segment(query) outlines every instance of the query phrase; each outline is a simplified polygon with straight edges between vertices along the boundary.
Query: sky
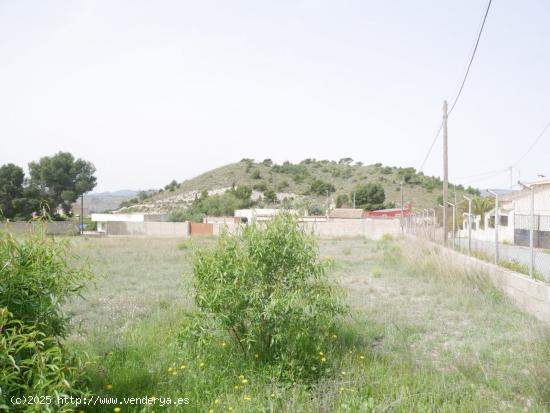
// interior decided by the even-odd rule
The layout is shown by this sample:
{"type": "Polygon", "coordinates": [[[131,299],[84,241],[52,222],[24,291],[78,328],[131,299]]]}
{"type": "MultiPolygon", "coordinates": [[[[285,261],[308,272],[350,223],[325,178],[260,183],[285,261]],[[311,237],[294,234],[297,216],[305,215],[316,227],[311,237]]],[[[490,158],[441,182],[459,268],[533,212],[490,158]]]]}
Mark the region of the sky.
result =
{"type": "MultiPolygon", "coordinates": [[[[441,122],[443,100],[453,101],[462,80],[487,3],[483,0],[353,1],[238,1],[96,1],[0,0],[0,164],[11,163],[26,166],[29,162],[65,150],[96,165],[98,182],[95,191],[160,188],[174,179],[182,181],[209,170],[245,158],[299,161],[306,158],[331,159],[349,157],[367,164],[380,162],[387,165],[420,167],[441,122]]],[[[550,2],[543,0],[494,0],[471,71],[460,99],[449,120],[449,174],[452,181],[481,188],[510,186],[510,173],[485,174],[489,171],[504,170],[520,159],[550,120],[550,2]]],[[[534,181],[539,173],[550,176],[550,129],[512,171],[512,179],[534,181]]],[[[438,139],[423,171],[430,175],[442,176],[442,141],[438,139]]]]}

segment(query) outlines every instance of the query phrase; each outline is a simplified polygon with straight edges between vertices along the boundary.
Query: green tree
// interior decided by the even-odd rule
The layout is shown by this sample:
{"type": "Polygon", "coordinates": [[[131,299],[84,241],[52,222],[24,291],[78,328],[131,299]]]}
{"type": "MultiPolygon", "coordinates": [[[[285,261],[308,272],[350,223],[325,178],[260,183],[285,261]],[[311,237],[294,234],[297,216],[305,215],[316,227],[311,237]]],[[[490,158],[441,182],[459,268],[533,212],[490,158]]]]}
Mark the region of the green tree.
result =
{"type": "Polygon", "coordinates": [[[25,176],[22,168],[10,163],[0,167],[0,217],[13,218],[17,215],[17,200],[22,198],[24,189],[23,187],[25,176]]]}
{"type": "Polygon", "coordinates": [[[176,180],[172,180],[171,182],[164,187],[164,190],[170,191],[171,192],[175,191],[178,187],[179,186],[176,180]]]}
{"type": "Polygon", "coordinates": [[[36,186],[50,207],[51,214],[55,217],[57,208],[60,207],[66,215],[70,215],[72,203],[76,201],[80,195],[93,189],[96,185],[95,168],[93,164],[81,159],[75,159],[73,155],[67,152],[60,152],[50,157],[48,156],[42,158],[37,162],[31,162],[29,165],[30,179],[30,184],[36,186]]]}
{"type": "Polygon", "coordinates": [[[383,186],[377,183],[368,183],[359,185],[354,189],[355,193],[356,205],[367,210],[372,210],[379,209],[384,207],[385,196],[385,192],[383,186]]]}
{"type": "Polygon", "coordinates": [[[475,196],[472,200],[472,213],[474,216],[479,215],[481,219],[480,223],[483,228],[485,219],[485,213],[491,210],[494,206],[494,198],[490,197],[485,197],[475,196]]]}
{"type": "Polygon", "coordinates": [[[335,192],[335,188],[333,184],[329,183],[317,178],[314,178],[310,184],[310,191],[312,194],[321,195],[325,195],[328,193],[326,192],[331,193],[335,192]]]}
{"type": "Polygon", "coordinates": [[[341,208],[349,205],[349,198],[347,194],[339,194],[336,199],[336,206],[337,208],[341,208]]]}
{"type": "Polygon", "coordinates": [[[277,198],[276,193],[272,190],[270,189],[264,192],[264,197],[266,201],[267,202],[272,204],[277,202],[277,198]]]}

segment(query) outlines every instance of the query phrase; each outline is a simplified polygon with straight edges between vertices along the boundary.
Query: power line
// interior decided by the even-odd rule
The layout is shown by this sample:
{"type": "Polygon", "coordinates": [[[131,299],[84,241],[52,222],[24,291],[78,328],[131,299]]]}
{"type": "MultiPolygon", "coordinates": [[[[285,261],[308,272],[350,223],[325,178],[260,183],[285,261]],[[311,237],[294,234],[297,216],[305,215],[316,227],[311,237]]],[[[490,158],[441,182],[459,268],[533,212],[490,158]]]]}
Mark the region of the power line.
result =
{"type": "Polygon", "coordinates": [[[422,163],[420,169],[419,167],[419,171],[420,173],[423,169],[436,142],[438,137],[441,132],[443,126],[443,122],[442,121],[435,136],[424,159],[422,163]]]}
{"type": "MultiPolygon", "coordinates": [[[[452,180],[458,180],[471,178],[482,177],[482,178],[471,181],[465,182],[468,183],[477,182],[477,181],[492,177],[504,172],[509,171],[509,167],[502,169],[489,171],[477,174],[467,176],[459,177],[453,177],[452,180]],[[483,177],[486,175],[490,175],[489,177],[483,177]]],[[[535,139],[524,154],[515,162],[510,166],[514,169],[532,150],[540,140],[545,134],[550,127],[550,121],[544,127],[540,133],[535,139]]]]}
{"type": "Polygon", "coordinates": [[[473,178],[480,177],[486,175],[503,172],[504,171],[508,170],[508,168],[504,169],[502,169],[487,171],[482,173],[478,173],[466,176],[456,177],[452,177],[451,180],[459,180],[473,178]]]}
{"type": "Polygon", "coordinates": [[[456,97],[449,111],[449,115],[451,114],[458,101],[460,97],[466,81],[472,65],[480,40],[486,21],[492,2],[492,0],[489,0],[483,19],[481,27],[478,34],[474,48],[463,79],[460,87],[456,97]]]}
{"type": "MultiPolygon", "coordinates": [[[[469,73],[474,59],[487,18],[492,2],[492,0],[489,0],[482,22],[475,44],[473,51],[468,64],[467,69],[464,76],[460,87],[458,92],[448,113],[448,117],[450,115],[457,103],[460,97],[469,73]]],[[[438,138],[442,128],[443,124],[442,122],[438,130],[419,169],[419,172],[422,172],[425,165],[438,138]]]]}
{"type": "Polygon", "coordinates": [[[518,165],[530,152],[536,145],[538,142],[544,135],[550,126],[550,122],[545,125],[542,131],[537,137],[528,149],[512,166],[514,167],[518,165]]]}
{"type": "Polygon", "coordinates": [[[464,182],[463,185],[469,185],[475,182],[478,182],[486,180],[492,178],[501,174],[508,171],[508,169],[501,169],[503,170],[494,171],[493,173],[480,177],[479,178],[464,182]]]}

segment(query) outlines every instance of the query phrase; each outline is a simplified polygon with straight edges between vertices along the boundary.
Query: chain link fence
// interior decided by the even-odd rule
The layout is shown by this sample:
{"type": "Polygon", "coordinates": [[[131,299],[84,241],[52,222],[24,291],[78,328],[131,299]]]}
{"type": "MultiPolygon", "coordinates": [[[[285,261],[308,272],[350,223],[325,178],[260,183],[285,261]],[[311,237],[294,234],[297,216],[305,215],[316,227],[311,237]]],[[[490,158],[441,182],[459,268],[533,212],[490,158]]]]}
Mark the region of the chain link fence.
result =
{"type": "MultiPolygon", "coordinates": [[[[456,214],[448,213],[449,217],[455,217],[455,224],[450,218],[447,246],[484,260],[496,263],[511,270],[525,274],[537,279],[550,281],[550,215],[536,214],[522,214],[511,212],[507,215],[498,215],[489,219],[486,227],[479,228],[479,219],[476,225],[471,217],[472,230],[468,232],[468,214],[464,213],[464,218],[459,223],[456,214]]],[[[442,208],[414,210],[404,220],[403,231],[442,244],[444,241],[441,214],[437,215],[436,211],[441,212],[442,208]]]]}

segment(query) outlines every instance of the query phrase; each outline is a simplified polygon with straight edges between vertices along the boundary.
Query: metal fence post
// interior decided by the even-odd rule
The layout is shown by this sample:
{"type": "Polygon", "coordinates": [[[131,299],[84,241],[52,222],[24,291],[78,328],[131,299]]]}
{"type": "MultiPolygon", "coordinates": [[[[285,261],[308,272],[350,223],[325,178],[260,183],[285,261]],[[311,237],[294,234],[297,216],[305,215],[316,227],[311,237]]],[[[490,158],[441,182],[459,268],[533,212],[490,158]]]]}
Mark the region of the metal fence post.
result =
{"type": "Polygon", "coordinates": [[[487,191],[493,195],[495,196],[495,222],[494,226],[495,234],[495,263],[498,264],[499,260],[499,243],[498,245],[499,240],[498,236],[499,226],[499,219],[500,221],[499,212],[499,202],[498,195],[497,193],[493,191],[488,189],[487,191]]]}
{"type": "Polygon", "coordinates": [[[534,211],[535,201],[534,196],[535,192],[534,190],[534,186],[528,186],[519,181],[518,180],[518,184],[524,188],[530,190],[530,227],[529,225],[530,237],[529,243],[530,247],[530,254],[529,273],[532,278],[534,274],[534,265],[535,261],[534,250],[534,238],[535,216],[534,211]]]}
{"type": "Polygon", "coordinates": [[[472,198],[463,195],[463,196],[468,202],[468,252],[470,256],[471,254],[471,233],[472,217],[471,212],[472,198]]]}

